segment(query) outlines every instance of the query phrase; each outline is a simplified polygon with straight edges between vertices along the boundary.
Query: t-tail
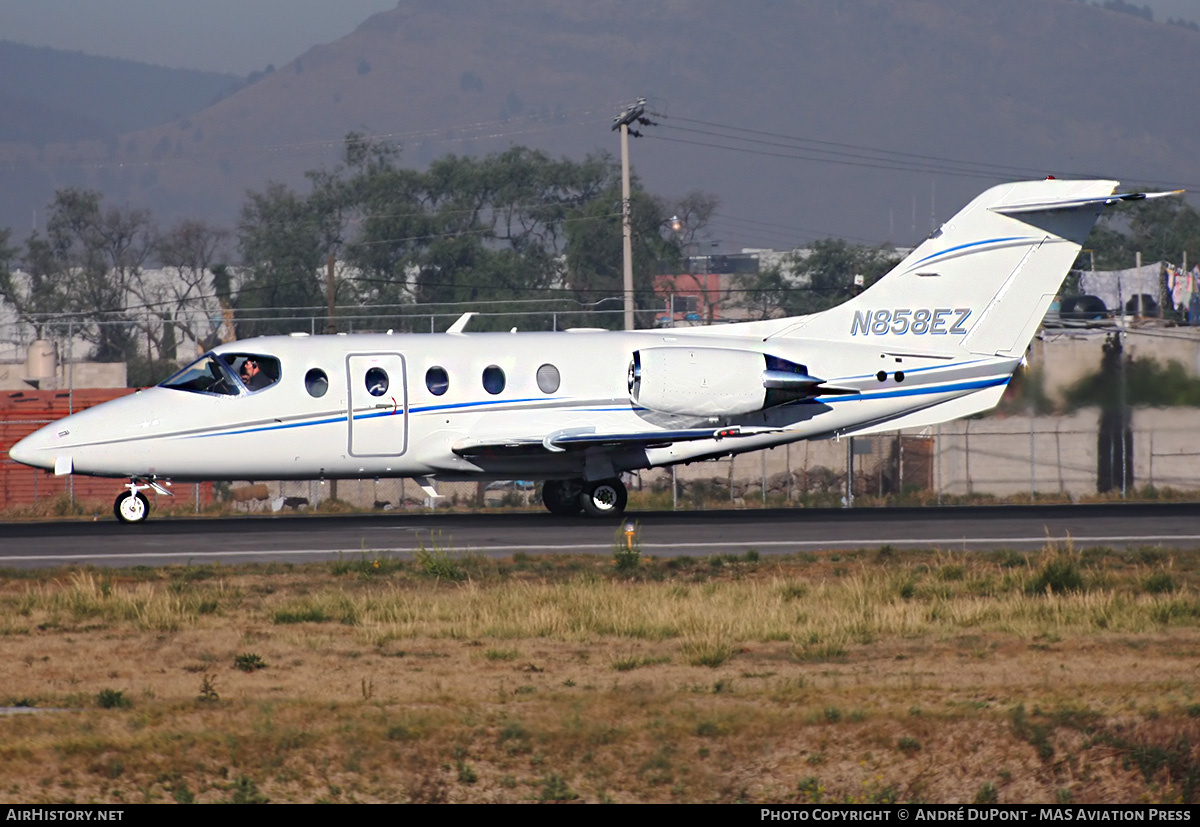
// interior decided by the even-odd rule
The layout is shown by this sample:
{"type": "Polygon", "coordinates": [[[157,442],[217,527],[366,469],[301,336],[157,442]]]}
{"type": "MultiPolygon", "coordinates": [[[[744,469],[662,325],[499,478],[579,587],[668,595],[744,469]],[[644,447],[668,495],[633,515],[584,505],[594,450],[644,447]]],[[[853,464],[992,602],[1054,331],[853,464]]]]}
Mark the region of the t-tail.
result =
{"type": "Polygon", "coordinates": [[[1176,193],[1115,193],[1115,180],[1044,180],[997,185],[978,196],[869,289],[840,306],[801,319],[774,335],[877,344],[890,350],[961,356],[969,354],[1018,358],[1023,355],[1104,206],[1122,200],[1137,200],[1176,193]]]}

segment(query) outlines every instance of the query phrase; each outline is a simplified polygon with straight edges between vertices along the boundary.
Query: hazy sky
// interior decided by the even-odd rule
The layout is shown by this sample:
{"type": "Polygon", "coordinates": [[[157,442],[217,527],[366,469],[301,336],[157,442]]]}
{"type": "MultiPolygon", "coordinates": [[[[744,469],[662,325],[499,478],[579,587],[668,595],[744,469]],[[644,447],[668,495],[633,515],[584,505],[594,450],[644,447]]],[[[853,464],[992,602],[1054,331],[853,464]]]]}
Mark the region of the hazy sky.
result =
{"type": "Polygon", "coordinates": [[[396,7],[396,0],[200,0],[191,2],[187,0],[0,0],[0,37],[35,46],[46,46],[167,66],[211,70],[244,75],[272,64],[281,67],[315,44],[337,40],[352,31],[370,15],[396,7]]]}
{"type": "MultiPolygon", "coordinates": [[[[336,40],[352,31],[371,14],[396,7],[395,0],[155,0],[0,0],[0,37],[36,46],[47,46],[174,67],[204,69],[244,75],[272,64],[281,67],[311,46],[336,40]]],[[[1137,6],[1150,5],[1157,21],[1180,17],[1200,23],[1200,0],[1131,0],[1137,6]]]]}

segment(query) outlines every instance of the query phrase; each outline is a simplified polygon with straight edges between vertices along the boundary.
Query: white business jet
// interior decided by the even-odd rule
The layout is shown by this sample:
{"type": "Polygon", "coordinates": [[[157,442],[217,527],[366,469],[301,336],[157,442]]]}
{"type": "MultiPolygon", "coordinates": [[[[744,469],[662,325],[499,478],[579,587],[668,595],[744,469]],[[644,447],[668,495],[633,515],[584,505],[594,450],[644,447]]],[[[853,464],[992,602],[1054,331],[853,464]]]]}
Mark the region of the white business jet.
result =
{"type": "Polygon", "coordinates": [[[445,334],[263,337],[218,346],[162,383],[49,424],[12,447],[12,459],[56,473],[130,478],[113,509],[120,520],[134,524],[147,518],[146,488],[166,493],[170,481],[411,477],[434,495],[437,480],[541,479],[543,503],[554,514],[618,515],[627,503],[621,473],[736,454],[806,439],[851,436],[930,425],[986,410],[997,403],[1104,205],[1173,193],[1116,193],[1113,180],[1046,180],[998,185],[977,197],[877,283],[839,307],[806,316],[679,330],[468,333],[464,316],[445,334]]]}

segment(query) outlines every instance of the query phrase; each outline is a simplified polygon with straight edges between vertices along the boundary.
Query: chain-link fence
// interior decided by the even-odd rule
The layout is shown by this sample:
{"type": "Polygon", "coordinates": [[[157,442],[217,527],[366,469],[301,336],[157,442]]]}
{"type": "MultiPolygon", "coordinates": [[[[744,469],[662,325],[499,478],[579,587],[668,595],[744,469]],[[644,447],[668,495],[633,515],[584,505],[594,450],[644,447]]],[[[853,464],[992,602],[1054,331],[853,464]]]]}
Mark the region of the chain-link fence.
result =
{"type": "MultiPolygon", "coordinates": [[[[939,503],[992,498],[1018,500],[1163,496],[1162,491],[1200,492],[1200,452],[1195,435],[1200,433],[1200,408],[1175,407],[1162,409],[1134,408],[1123,423],[1094,407],[1063,415],[991,416],[948,423],[933,428],[834,441],[803,442],[731,458],[636,473],[628,478],[632,508],[686,509],[716,506],[861,505],[903,502],[939,503]]],[[[331,482],[229,482],[173,499],[202,510],[212,498],[235,510],[254,511],[331,507],[336,500],[361,509],[405,510],[435,508],[540,507],[539,486],[534,480],[439,484],[436,499],[411,480],[380,479],[331,482]]],[[[9,445],[38,426],[89,405],[87,388],[95,367],[80,362],[89,347],[68,319],[57,322],[65,334],[58,342],[57,376],[41,383],[58,400],[44,411],[31,414],[30,399],[17,399],[1,418],[0,507],[60,500],[111,499],[120,488],[114,481],[65,480],[18,466],[5,456],[9,445]]],[[[1059,331],[1035,344],[1035,360],[1048,388],[1068,385],[1073,374],[1057,374],[1098,363],[1102,332],[1059,331]]],[[[29,389],[24,349],[41,331],[21,321],[0,322],[0,381],[6,369],[17,380],[1,387],[29,389]]],[[[1173,330],[1127,331],[1137,351],[1200,365],[1200,340],[1173,330]]],[[[578,312],[515,311],[503,313],[506,324],[513,315],[522,329],[558,329],[588,322],[613,309],[578,312]]],[[[417,313],[408,307],[408,329],[442,330],[458,315],[458,311],[417,313]]],[[[296,315],[288,321],[297,330],[321,333],[328,320],[322,315],[296,315]]],[[[383,319],[364,316],[338,319],[344,329],[376,329],[383,319]]],[[[501,316],[484,314],[494,324],[501,316]]]]}
{"type": "MultiPolygon", "coordinates": [[[[1134,409],[1127,429],[1106,433],[1099,409],[1086,409],[1069,416],[984,418],[948,423],[932,428],[848,439],[801,442],[732,457],[627,475],[631,509],[689,509],[709,507],[824,506],[983,501],[1078,500],[1100,496],[1141,498],[1200,491],[1200,409],[1134,409]]],[[[201,510],[214,500],[237,512],[285,511],[333,507],[332,500],[357,509],[402,510],[540,507],[540,485],[535,481],[438,482],[436,499],[411,479],[384,479],[327,481],[229,481],[200,489],[180,485],[174,507],[201,510]]],[[[112,499],[120,488],[116,481],[61,478],[18,465],[5,457],[0,472],[0,494],[6,506],[70,498],[81,501],[112,499]]],[[[7,423],[28,431],[49,418],[7,423]]]]}
{"type": "MultiPolygon", "coordinates": [[[[807,441],[722,459],[626,475],[632,509],[692,509],[713,507],[862,506],[908,503],[934,504],[996,500],[1017,502],[1091,499],[1100,496],[1135,498],[1160,497],[1200,491],[1200,410],[1134,410],[1127,431],[1104,435],[1099,410],[1088,409],[1069,416],[985,418],[950,423],[932,428],[840,440],[807,441]]],[[[412,480],[369,479],[332,481],[232,482],[217,489],[240,512],[325,508],[334,499],[358,509],[406,510],[540,507],[540,484],[526,480],[438,483],[436,500],[412,480]]]]}
{"type": "MultiPolygon", "coordinates": [[[[0,303],[0,363],[24,363],[31,343],[44,338],[55,341],[61,361],[87,361],[99,338],[121,338],[152,359],[161,357],[164,339],[182,360],[224,341],[272,333],[325,333],[332,329],[346,333],[428,333],[444,331],[467,311],[473,312],[469,330],[493,330],[558,331],[573,328],[620,327],[623,320],[622,298],[611,297],[583,306],[576,302],[502,302],[489,305],[487,310],[475,311],[479,304],[413,305],[341,307],[331,317],[324,308],[276,308],[269,313],[228,309],[183,308],[169,317],[145,310],[109,314],[100,319],[62,315],[33,320],[18,317],[11,308],[0,303]],[[119,331],[124,335],[101,337],[100,331],[119,331]]],[[[639,309],[637,317],[638,326],[650,326],[661,309],[639,309]]]]}

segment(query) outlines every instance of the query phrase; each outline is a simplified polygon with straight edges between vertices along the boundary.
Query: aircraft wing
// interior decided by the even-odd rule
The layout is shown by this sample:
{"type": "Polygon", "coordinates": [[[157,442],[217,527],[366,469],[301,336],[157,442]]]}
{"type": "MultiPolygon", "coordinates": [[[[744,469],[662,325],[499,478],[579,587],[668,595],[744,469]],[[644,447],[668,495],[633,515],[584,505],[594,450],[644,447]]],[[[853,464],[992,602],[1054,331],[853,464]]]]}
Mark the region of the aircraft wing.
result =
{"type": "Polygon", "coordinates": [[[563,429],[543,437],[519,437],[460,441],[452,447],[453,453],[463,457],[512,453],[548,452],[558,453],[590,447],[660,447],[677,442],[746,437],[766,433],[777,432],[778,428],[730,426],[732,427],[645,431],[622,433],[597,433],[594,428],[563,429]]]}

